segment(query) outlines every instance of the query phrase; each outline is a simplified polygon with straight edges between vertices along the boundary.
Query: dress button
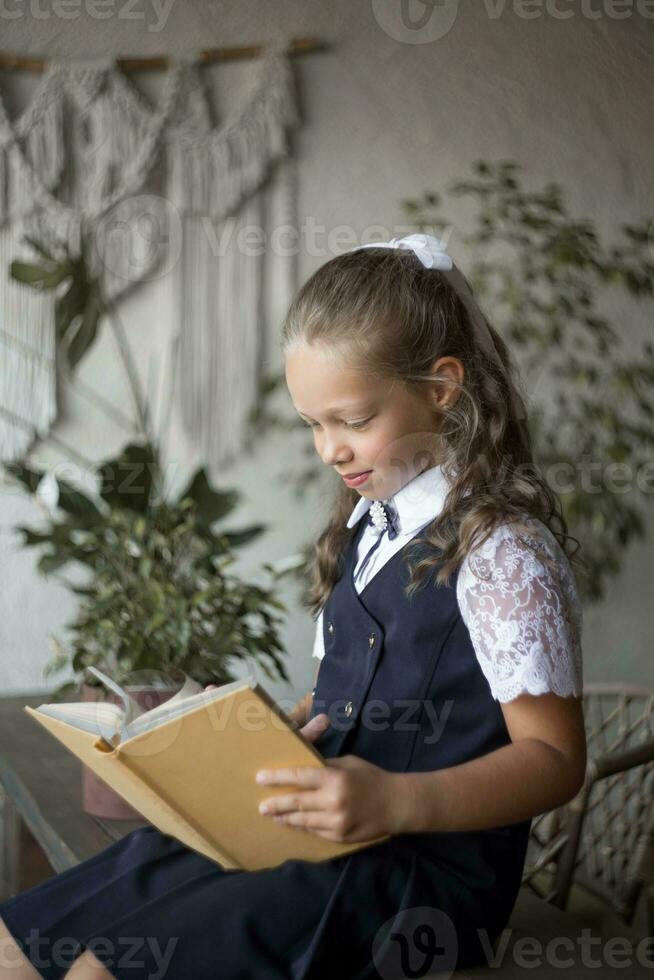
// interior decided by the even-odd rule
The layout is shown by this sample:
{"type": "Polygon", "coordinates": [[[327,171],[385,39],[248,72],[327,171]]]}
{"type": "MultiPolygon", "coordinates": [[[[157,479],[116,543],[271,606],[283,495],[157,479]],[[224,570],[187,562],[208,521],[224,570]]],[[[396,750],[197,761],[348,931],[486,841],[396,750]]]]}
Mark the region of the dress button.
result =
{"type": "Polygon", "coordinates": [[[329,633],[332,634],[334,633],[334,628],[333,623],[329,622],[328,622],[327,628],[329,633]]]}
{"type": "Polygon", "coordinates": [[[368,639],[370,649],[374,646],[375,642],[375,635],[373,632],[368,639]]]}
{"type": "Polygon", "coordinates": [[[316,689],[315,686],[311,693],[313,698],[314,696],[315,698],[315,693],[316,689]]]}
{"type": "Polygon", "coordinates": [[[347,717],[350,717],[352,713],[353,709],[353,702],[349,700],[345,706],[345,713],[347,717]]]}

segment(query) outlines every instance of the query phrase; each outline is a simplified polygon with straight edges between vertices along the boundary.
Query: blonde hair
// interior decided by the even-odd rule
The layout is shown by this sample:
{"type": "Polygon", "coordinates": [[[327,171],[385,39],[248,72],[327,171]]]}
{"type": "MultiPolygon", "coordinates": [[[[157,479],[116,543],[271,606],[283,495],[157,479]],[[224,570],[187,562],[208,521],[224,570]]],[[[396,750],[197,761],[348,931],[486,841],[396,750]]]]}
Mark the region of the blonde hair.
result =
{"type": "MultiPolygon", "coordinates": [[[[459,396],[441,411],[439,434],[441,454],[437,461],[451,485],[440,514],[417,536],[421,541],[405,550],[411,576],[405,592],[411,597],[436,567],[435,586],[447,585],[468,551],[484,543],[499,523],[511,522],[516,532],[533,536],[533,528],[523,521],[524,514],[538,519],[549,528],[571,561],[581,544],[568,533],[560,502],[534,463],[525,409],[520,420],[512,415],[510,393],[514,390],[519,407],[525,406],[513,380],[514,370],[506,343],[488,324],[500,361],[489,360],[480,349],[464,305],[456,291],[438,270],[426,269],[411,251],[368,247],[330,259],[310,277],[295,297],[282,324],[281,345],[284,355],[298,344],[321,344],[348,358],[348,363],[379,379],[401,380],[412,391],[439,378],[429,370],[438,357],[453,356],[464,364],[464,382],[447,381],[459,389],[459,396]],[[569,541],[578,545],[570,552],[569,541]]],[[[336,491],[326,525],[315,542],[308,587],[303,601],[316,617],[342,573],[342,555],[357,529],[344,526],[361,495],[343,484],[336,491]]],[[[548,556],[539,551],[538,558],[554,568],[548,556]]]]}

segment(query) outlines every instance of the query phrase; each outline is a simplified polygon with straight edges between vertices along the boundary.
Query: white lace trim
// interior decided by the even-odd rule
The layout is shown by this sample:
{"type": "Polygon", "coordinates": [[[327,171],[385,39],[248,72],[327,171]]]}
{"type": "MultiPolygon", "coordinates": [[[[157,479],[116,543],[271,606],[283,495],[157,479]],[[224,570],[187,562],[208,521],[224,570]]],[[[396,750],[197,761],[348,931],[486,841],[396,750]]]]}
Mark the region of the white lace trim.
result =
{"type": "MultiPolygon", "coordinates": [[[[509,525],[499,525],[483,545],[474,549],[461,565],[457,583],[457,598],[462,618],[469,632],[478,661],[495,699],[506,703],[523,693],[539,694],[551,691],[561,696],[581,696],[583,687],[583,666],[581,640],[583,623],[582,609],[569,561],[551,531],[539,520],[524,515],[534,534],[526,535],[509,525]],[[537,556],[545,551],[557,564],[553,573],[537,556]]],[[[312,657],[324,657],[323,617],[321,612],[317,621],[312,657]]]]}
{"type": "Polygon", "coordinates": [[[534,533],[527,535],[508,525],[499,525],[483,545],[473,550],[462,563],[457,584],[457,600],[482,670],[489,683],[493,697],[507,702],[523,693],[539,694],[551,691],[561,696],[582,695],[583,677],[581,638],[583,621],[581,605],[569,561],[549,528],[535,518],[525,516],[534,533]],[[536,556],[547,553],[556,561],[556,570],[552,571],[536,556]]]}

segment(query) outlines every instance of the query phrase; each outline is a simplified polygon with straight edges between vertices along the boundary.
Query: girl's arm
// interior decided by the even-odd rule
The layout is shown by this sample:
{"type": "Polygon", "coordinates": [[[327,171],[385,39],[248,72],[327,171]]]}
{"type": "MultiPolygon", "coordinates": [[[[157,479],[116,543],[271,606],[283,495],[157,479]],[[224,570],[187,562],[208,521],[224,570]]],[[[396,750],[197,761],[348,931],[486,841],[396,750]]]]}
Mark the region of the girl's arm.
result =
{"type": "Polygon", "coordinates": [[[582,698],[564,697],[549,692],[541,695],[523,694],[509,702],[500,702],[512,743],[468,762],[436,771],[399,774],[405,791],[396,833],[443,831],[464,831],[490,828],[524,820],[562,805],[572,799],[583,786],[586,768],[586,743],[582,698]]]}

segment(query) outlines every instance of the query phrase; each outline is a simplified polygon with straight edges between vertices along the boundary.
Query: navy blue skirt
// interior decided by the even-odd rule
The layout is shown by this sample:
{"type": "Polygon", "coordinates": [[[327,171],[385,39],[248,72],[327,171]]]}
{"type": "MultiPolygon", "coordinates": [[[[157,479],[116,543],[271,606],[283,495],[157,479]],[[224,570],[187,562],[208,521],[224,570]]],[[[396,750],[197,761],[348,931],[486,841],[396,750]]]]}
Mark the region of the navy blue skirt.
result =
{"type": "Polygon", "coordinates": [[[401,835],[364,850],[323,862],[289,860],[275,868],[254,871],[227,870],[149,825],[132,832],[89,859],[0,904],[0,916],[38,973],[49,980],[60,980],[83,949],[90,949],[117,980],[216,980],[297,980],[341,976],[356,980],[416,976],[482,963],[488,948],[480,938],[480,929],[490,942],[501,931],[509,912],[496,879],[481,876],[475,891],[454,870],[415,849],[416,835],[401,835]]]}

